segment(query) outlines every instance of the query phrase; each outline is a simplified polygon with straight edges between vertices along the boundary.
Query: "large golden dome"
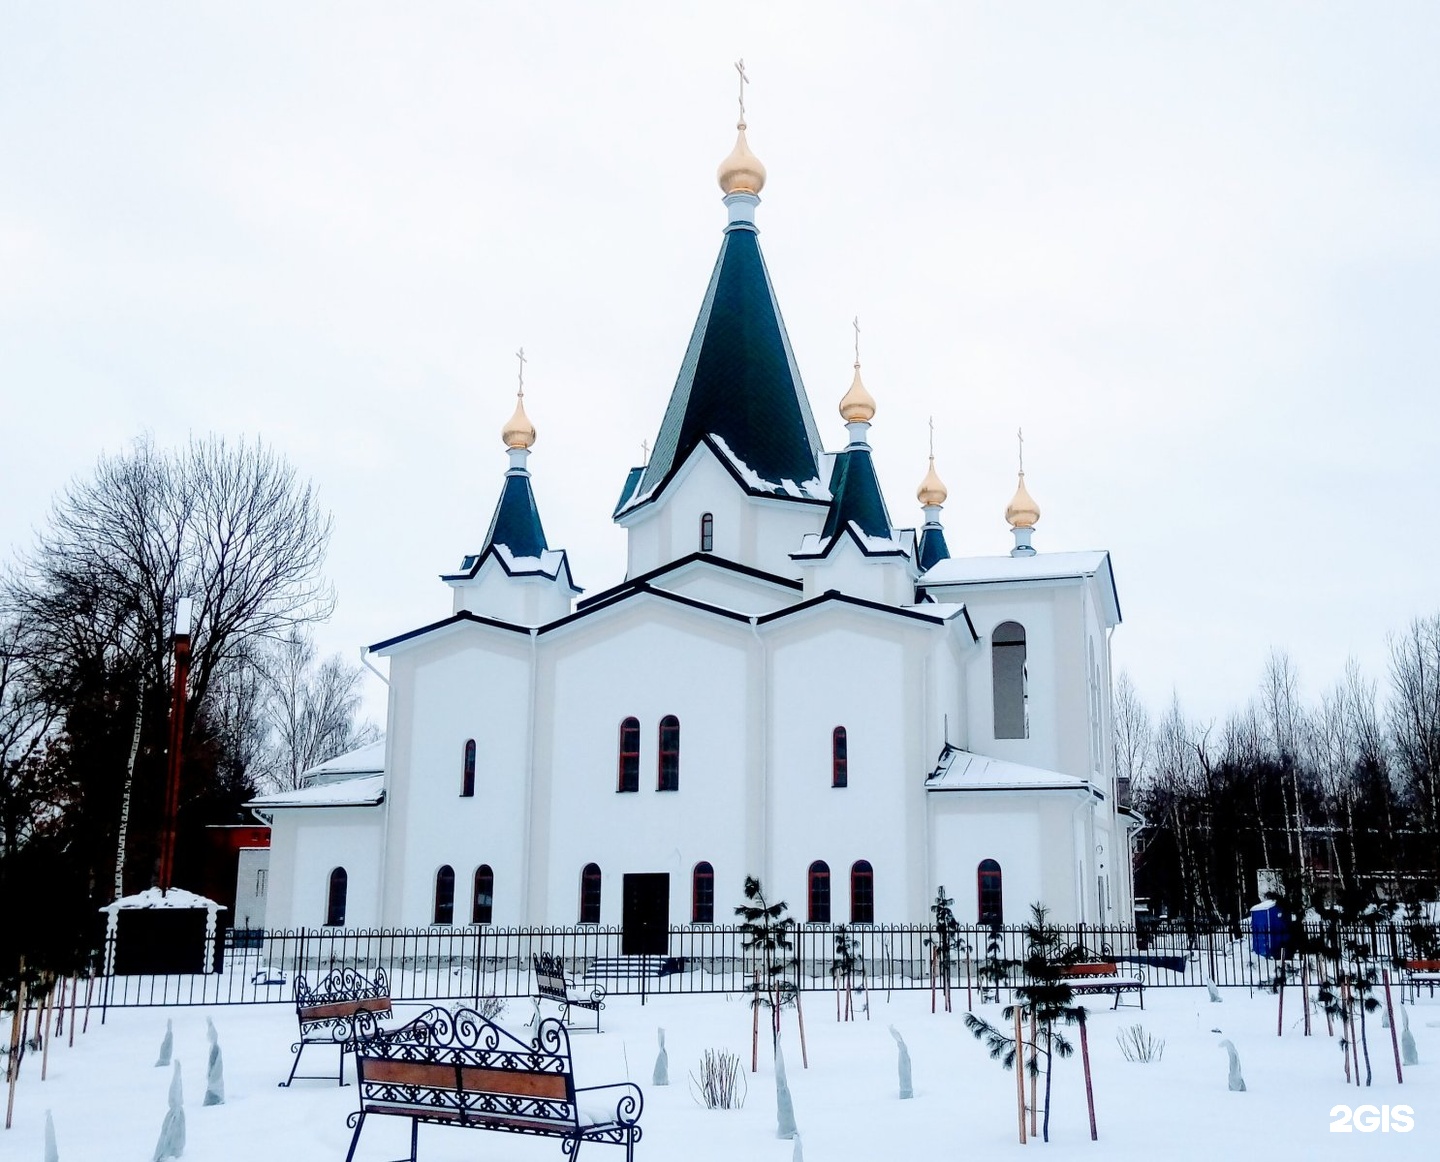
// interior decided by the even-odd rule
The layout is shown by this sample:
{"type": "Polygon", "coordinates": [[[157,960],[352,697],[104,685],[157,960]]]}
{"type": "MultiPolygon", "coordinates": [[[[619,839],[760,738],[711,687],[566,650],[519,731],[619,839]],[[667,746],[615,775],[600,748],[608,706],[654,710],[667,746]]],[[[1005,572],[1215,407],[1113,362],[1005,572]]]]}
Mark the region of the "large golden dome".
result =
{"type": "Polygon", "coordinates": [[[536,430],[525,411],[522,394],[517,396],[517,401],[515,411],[502,429],[502,440],[507,448],[516,449],[529,449],[536,440],[536,430]]]}
{"type": "Polygon", "coordinates": [[[1016,491],[1005,511],[1005,518],[1012,528],[1032,528],[1041,516],[1039,507],[1026,489],[1023,469],[1020,472],[1016,491]]]}
{"type": "Polygon", "coordinates": [[[868,422],[873,418],[876,408],[875,402],[863,383],[860,372],[860,366],[858,362],[854,366],[854,374],[851,386],[840,402],[839,407],[840,414],[846,423],[861,422],[868,422]]]}
{"type": "Polygon", "coordinates": [[[724,194],[743,193],[758,195],[763,188],[766,180],[765,167],[749,148],[745,133],[746,123],[742,121],[737,124],[738,133],[736,143],[730,154],[720,164],[717,171],[717,180],[724,194]]]}

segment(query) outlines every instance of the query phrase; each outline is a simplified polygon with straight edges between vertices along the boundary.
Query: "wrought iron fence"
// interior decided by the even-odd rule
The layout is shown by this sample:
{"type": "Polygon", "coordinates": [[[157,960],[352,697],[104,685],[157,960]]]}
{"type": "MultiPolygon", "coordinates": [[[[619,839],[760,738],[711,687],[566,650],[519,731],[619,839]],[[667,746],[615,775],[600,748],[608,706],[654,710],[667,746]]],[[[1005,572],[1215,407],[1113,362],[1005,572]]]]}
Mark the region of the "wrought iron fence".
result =
{"type": "MultiPolygon", "coordinates": [[[[314,980],[335,968],[386,969],[395,1001],[473,1001],[484,996],[532,996],[532,954],[545,951],[559,956],[576,982],[603,983],[611,995],[745,992],[754,972],[738,926],[672,926],[663,957],[623,957],[621,928],[588,926],[507,928],[465,926],[404,929],[229,930],[211,972],[101,976],[97,1000],[106,1007],[291,1003],[297,975],[314,980]]],[[[1065,941],[1085,949],[1085,958],[1116,963],[1126,975],[1139,975],[1147,987],[1270,987],[1278,962],[1255,951],[1249,931],[1233,926],[1156,929],[1083,926],[1060,928],[1065,941]]],[[[873,992],[933,988],[978,989],[992,929],[960,926],[947,951],[930,925],[854,925],[844,928],[857,960],[853,982],[873,992]]],[[[792,983],[803,991],[835,988],[837,926],[802,924],[793,929],[792,983]]],[[[1345,933],[1347,939],[1360,941],[1381,964],[1416,955],[1405,928],[1386,923],[1345,933]]],[[[997,930],[999,959],[1021,961],[1027,949],[1024,928],[1012,925],[997,930]]],[[[97,963],[114,964],[114,947],[107,945],[97,963]]],[[[1011,969],[1005,988],[1020,982],[1019,970],[1011,969]]]]}

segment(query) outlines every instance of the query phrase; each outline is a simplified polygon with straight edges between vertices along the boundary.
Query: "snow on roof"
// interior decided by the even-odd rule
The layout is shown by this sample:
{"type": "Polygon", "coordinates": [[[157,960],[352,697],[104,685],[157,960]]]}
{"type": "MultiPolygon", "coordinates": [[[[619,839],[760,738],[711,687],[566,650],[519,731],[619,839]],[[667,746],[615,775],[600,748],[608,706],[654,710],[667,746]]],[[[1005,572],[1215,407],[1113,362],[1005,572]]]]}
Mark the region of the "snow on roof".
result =
{"type": "Polygon", "coordinates": [[[186,890],[173,887],[163,894],[159,888],[151,888],[139,893],[117,899],[99,910],[103,912],[113,913],[118,910],[159,909],[205,909],[210,911],[227,910],[225,906],[207,898],[186,890]]]}
{"type": "Polygon", "coordinates": [[[248,808],[266,811],[279,808],[310,808],[378,805],[384,798],[384,774],[371,774],[314,784],[297,790],[276,792],[255,797],[244,804],[248,808]]]}
{"type": "Polygon", "coordinates": [[[927,588],[951,584],[962,585],[1082,578],[1097,576],[1105,578],[1101,588],[1110,624],[1119,624],[1121,616],[1113,571],[1108,550],[1044,553],[1022,556],[953,557],[940,561],[922,575],[919,584],[927,588]]]}
{"type": "Polygon", "coordinates": [[[1088,780],[1053,771],[977,754],[947,746],[936,769],[926,780],[927,790],[935,792],[1041,790],[1089,791],[1099,797],[1100,793],[1088,780]]]}
{"type": "Polygon", "coordinates": [[[830,491],[816,478],[799,483],[784,478],[778,483],[765,480],[748,465],[742,461],[719,433],[707,433],[709,438],[728,461],[735,472],[751,490],[775,493],[783,493],[795,497],[828,501],[832,499],[830,491]]]}
{"type": "Polygon", "coordinates": [[[360,774],[384,773],[385,765],[385,739],[378,741],[334,757],[304,771],[301,777],[306,785],[335,780],[340,777],[349,777],[360,774]]]}
{"type": "Polygon", "coordinates": [[[926,586],[1079,577],[1093,575],[1108,565],[1109,554],[1105,550],[1055,553],[1037,553],[1032,556],[1008,556],[948,558],[938,563],[925,573],[921,583],[926,586]]]}
{"type": "Polygon", "coordinates": [[[546,549],[537,556],[516,556],[507,545],[497,544],[494,549],[510,573],[540,573],[552,579],[557,577],[567,558],[563,550],[546,549]]]}

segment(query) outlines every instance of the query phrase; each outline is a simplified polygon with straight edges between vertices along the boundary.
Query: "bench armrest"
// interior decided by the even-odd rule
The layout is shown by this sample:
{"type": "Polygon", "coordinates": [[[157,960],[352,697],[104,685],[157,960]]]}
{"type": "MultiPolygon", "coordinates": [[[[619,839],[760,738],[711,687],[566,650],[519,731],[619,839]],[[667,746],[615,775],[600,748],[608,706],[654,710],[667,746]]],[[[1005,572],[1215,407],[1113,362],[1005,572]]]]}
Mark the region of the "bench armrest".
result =
{"type": "Polygon", "coordinates": [[[579,1087],[575,1089],[577,1108],[582,1104],[582,1095],[589,1095],[614,1093],[616,1102],[614,1122],[623,1126],[630,1126],[638,1123],[643,1107],[643,1093],[639,1086],[633,1083],[627,1082],[599,1086],[579,1087]]]}

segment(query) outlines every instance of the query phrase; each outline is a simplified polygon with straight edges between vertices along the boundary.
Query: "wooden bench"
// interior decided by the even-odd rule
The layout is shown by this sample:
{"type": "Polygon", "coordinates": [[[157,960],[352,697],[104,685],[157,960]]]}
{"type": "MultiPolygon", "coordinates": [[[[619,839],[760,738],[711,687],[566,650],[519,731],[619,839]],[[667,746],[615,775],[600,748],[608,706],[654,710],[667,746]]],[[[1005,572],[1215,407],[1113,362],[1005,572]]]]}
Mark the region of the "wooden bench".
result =
{"type": "Polygon", "coordinates": [[[295,1000],[300,1039],[290,1047],[294,1057],[289,1077],[279,1085],[287,1088],[297,1077],[296,1070],[304,1048],[314,1044],[331,1044],[339,1047],[339,1068],[336,1075],[297,1075],[302,1079],[327,1079],[334,1076],[343,1087],[345,1054],[353,1051],[356,1041],[379,1030],[378,1021],[389,1017],[392,1011],[388,980],[383,968],[378,967],[372,980],[351,969],[334,969],[312,989],[303,975],[296,975],[295,1000]]]}
{"type": "Polygon", "coordinates": [[[1403,962],[1402,969],[1404,983],[1410,986],[1412,999],[1418,999],[1420,986],[1427,987],[1431,996],[1433,996],[1435,987],[1440,984],[1440,960],[1410,959],[1403,962]]]}
{"type": "Polygon", "coordinates": [[[432,1008],[404,1026],[378,1031],[360,1043],[355,1054],[360,1106],[346,1122],[355,1129],[346,1162],[352,1162],[366,1119],[373,1115],[402,1117],[411,1121],[409,1162],[417,1162],[419,1123],[559,1138],[566,1157],[573,1157],[582,1142],[593,1141],[625,1146],[627,1162],[633,1162],[634,1145],[641,1137],[642,1090],[632,1083],[576,1088],[568,1034],[563,1022],[549,1017],[538,1024],[533,1043],[523,1041],[471,1010],[432,1008]]]}
{"type": "Polygon", "coordinates": [[[532,956],[535,985],[534,1000],[538,1014],[540,1001],[550,1001],[560,1006],[560,1019],[567,1027],[571,1026],[571,1009],[589,1009],[595,1013],[595,1031],[600,1032],[600,1011],[604,1006],[606,990],[602,985],[594,985],[587,996],[572,995],[571,990],[576,987],[565,975],[563,964],[559,957],[549,953],[541,952],[532,956]]]}
{"type": "Polygon", "coordinates": [[[1135,991],[1139,999],[1139,1007],[1143,1008],[1143,980],[1139,975],[1121,976],[1115,962],[1088,962],[1065,966],[1059,971],[1075,993],[1100,993],[1113,992],[1115,999],[1113,1007],[1118,1009],[1122,992],[1135,991]]]}

